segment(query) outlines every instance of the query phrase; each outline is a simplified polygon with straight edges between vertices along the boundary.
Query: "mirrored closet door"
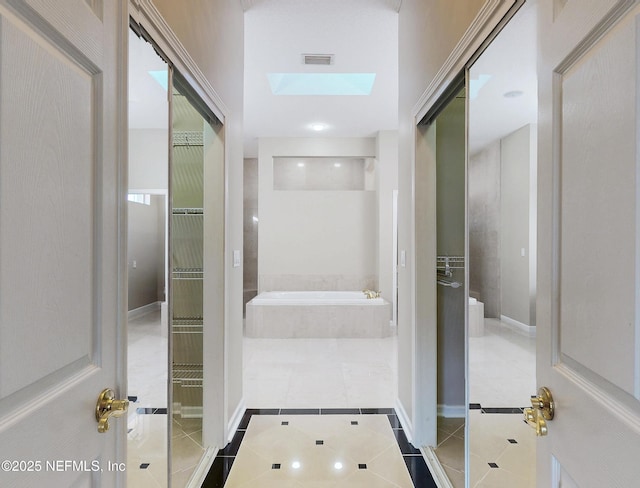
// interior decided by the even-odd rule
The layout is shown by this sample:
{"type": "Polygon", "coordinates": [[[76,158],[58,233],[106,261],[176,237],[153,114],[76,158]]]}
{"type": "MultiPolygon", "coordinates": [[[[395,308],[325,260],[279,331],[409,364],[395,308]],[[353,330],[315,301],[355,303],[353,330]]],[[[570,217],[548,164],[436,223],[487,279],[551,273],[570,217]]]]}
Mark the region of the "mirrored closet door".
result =
{"type": "Polygon", "coordinates": [[[536,392],[535,372],[536,224],[537,115],[536,30],[535,6],[524,3],[468,70],[468,155],[467,170],[468,192],[468,330],[468,445],[469,487],[478,488],[493,486],[535,487],[536,432],[523,421],[523,408],[528,406],[530,396],[536,392]]]}

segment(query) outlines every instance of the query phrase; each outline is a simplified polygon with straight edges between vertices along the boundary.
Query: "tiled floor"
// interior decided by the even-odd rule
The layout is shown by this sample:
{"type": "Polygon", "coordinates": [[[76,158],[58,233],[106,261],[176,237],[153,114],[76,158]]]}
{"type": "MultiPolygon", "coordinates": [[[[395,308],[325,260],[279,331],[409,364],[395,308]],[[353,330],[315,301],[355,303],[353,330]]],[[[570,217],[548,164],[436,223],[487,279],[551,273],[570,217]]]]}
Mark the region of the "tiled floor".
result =
{"type": "MultiPolygon", "coordinates": [[[[244,339],[244,384],[246,404],[250,407],[284,409],[355,408],[365,405],[381,408],[394,404],[397,396],[396,369],[397,347],[395,338],[380,339],[244,339]]],[[[161,333],[159,312],[131,321],[129,328],[129,395],[137,397],[129,416],[129,437],[128,472],[129,486],[166,487],[166,446],[167,416],[161,409],[166,408],[166,334],[161,333]]],[[[511,331],[495,320],[486,319],[484,336],[470,339],[470,401],[486,407],[524,407],[535,388],[535,340],[511,331]]],[[[491,414],[476,410],[470,416],[471,488],[482,488],[498,486],[525,487],[534,485],[533,463],[521,461],[535,455],[535,435],[521,420],[521,414],[491,414]]],[[[173,423],[172,443],[174,452],[173,481],[175,487],[185,486],[202,454],[201,426],[198,420],[176,419],[173,423]]],[[[440,419],[437,455],[456,488],[464,485],[464,425],[462,419],[440,419]]],[[[216,459],[211,473],[227,473],[235,460],[235,455],[216,459]]],[[[410,469],[427,471],[420,456],[404,457],[410,469]]],[[[236,437],[236,443],[244,434],[241,428],[236,437]]],[[[222,452],[233,452],[233,443],[222,452]]]]}
{"type": "Polygon", "coordinates": [[[218,454],[202,488],[234,488],[307,487],[436,488],[419,451],[410,445],[393,409],[252,409],[247,411],[232,442],[218,454]]]}
{"type": "Polygon", "coordinates": [[[245,338],[243,355],[244,365],[244,395],[246,405],[251,408],[305,408],[360,407],[364,405],[372,407],[387,407],[394,404],[397,397],[397,337],[380,339],[261,339],[245,338]]]}
{"type": "MultiPolygon", "coordinates": [[[[131,402],[128,415],[128,436],[127,479],[129,488],[166,488],[168,475],[167,456],[168,451],[167,382],[168,347],[166,331],[162,330],[160,312],[156,311],[130,321],[128,325],[128,366],[129,398],[131,402]]],[[[202,423],[201,419],[188,419],[174,418],[172,428],[172,455],[171,460],[172,486],[179,488],[185,486],[204,452],[201,439],[202,423]]]]}

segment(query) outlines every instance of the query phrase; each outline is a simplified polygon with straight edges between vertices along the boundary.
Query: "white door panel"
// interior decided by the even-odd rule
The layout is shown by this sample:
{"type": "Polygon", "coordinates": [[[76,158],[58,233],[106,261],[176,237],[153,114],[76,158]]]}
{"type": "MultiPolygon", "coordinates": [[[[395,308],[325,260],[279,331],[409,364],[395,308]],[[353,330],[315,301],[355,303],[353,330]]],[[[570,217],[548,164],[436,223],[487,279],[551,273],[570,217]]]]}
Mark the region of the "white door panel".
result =
{"type": "Polygon", "coordinates": [[[640,211],[640,178],[638,144],[638,72],[640,9],[637,1],[576,0],[567,2],[540,0],[538,17],[541,47],[539,59],[539,191],[538,344],[537,373],[539,386],[549,386],[556,402],[556,418],[548,424],[548,436],[538,442],[538,486],[623,487],[635,486],[640,475],[640,342],[640,211]]]}
{"type": "Polygon", "coordinates": [[[117,123],[123,84],[117,70],[125,65],[119,55],[126,30],[125,3],[75,0],[56,1],[0,1],[0,461],[4,461],[0,475],[0,486],[117,486],[123,478],[112,466],[123,461],[125,453],[116,448],[124,441],[126,423],[112,420],[111,431],[99,435],[95,415],[96,400],[104,387],[118,388],[118,371],[123,371],[123,355],[118,345],[118,329],[123,307],[123,270],[119,232],[121,191],[121,130],[117,123]]]}

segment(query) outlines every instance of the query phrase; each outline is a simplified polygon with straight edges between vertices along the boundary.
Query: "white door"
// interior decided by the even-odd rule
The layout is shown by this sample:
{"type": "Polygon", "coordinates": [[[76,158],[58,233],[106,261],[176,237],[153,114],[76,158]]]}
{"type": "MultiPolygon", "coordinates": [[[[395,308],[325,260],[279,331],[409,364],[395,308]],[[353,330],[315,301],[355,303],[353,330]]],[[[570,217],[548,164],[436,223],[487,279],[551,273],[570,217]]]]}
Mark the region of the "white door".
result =
{"type": "Polygon", "coordinates": [[[548,436],[539,438],[537,455],[538,487],[592,487],[625,488],[640,486],[640,121],[640,56],[640,2],[634,0],[538,0],[540,52],[538,69],[540,114],[539,120],[538,223],[538,337],[537,386],[548,386],[556,402],[556,416],[548,425],[548,436]]]}
{"type": "Polygon", "coordinates": [[[95,413],[98,396],[105,387],[114,388],[117,395],[126,395],[123,383],[124,350],[118,344],[126,298],[123,264],[126,260],[121,215],[126,205],[122,128],[126,128],[126,85],[124,56],[127,30],[126,2],[119,0],[0,0],[0,464],[0,487],[113,487],[122,485],[125,474],[117,472],[125,458],[126,421],[114,418],[109,432],[98,434],[95,413]]]}

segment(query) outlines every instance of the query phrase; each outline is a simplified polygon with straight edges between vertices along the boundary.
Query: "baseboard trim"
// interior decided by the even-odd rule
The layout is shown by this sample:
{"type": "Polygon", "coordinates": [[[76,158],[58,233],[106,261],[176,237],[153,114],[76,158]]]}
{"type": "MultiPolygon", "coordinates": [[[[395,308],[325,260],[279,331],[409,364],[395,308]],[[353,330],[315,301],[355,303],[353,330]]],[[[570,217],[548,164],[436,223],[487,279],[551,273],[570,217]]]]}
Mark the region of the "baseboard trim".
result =
{"type": "Polygon", "coordinates": [[[422,447],[420,450],[429,470],[432,475],[437,487],[438,488],[454,488],[432,447],[422,447]]]}
{"type": "Polygon", "coordinates": [[[186,488],[200,488],[202,485],[219,451],[219,448],[208,447],[204,453],[188,481],[186,488]]]}
{"type": "Polygon", "coordinates": [[[227,439],[230,443],[243,417],[246,410],[246,405],[243,397],[238,404],[233,414],[230,418],[228,422],[227,429],[227,439]]]}
{"type": "Polygon", "coordinates": [[[400,399],[396,399],[395,410],[406,436],[409,442],[413,442],[413,426],[411,421],[400,399]]]}
{"type": "Polygon", "coordinates": [[[530,326],[504,315],[500,315],[500,320],[506,324],[510,329],[516,332],[521,333],[529,337],[536,337],[536,326],[530,326]]]}
{"type": "Polygon", "coordinates": [[[450,418],[466,418],[466,409],[464,405],[447,405],[439,404],[437,407],[437,415],[441,417],[450,418]]]}
{"type": "Polygon", "coordinates": [[[129,321],[134,320],[143,316],[149,313],[157,311],[161,309],[161,301],[157,301],[128,311],[127,317],[129,321]]]}

